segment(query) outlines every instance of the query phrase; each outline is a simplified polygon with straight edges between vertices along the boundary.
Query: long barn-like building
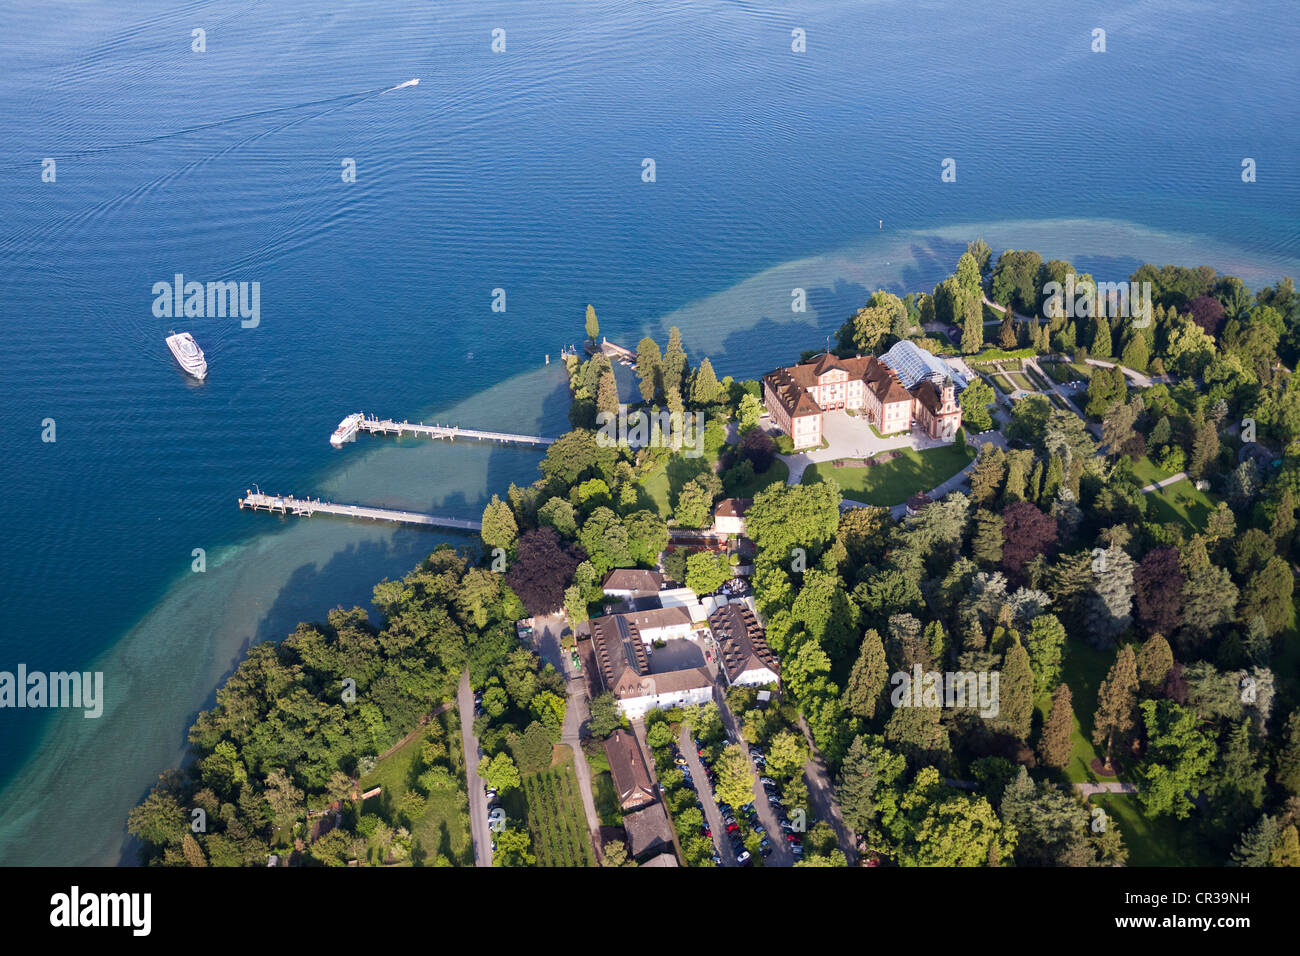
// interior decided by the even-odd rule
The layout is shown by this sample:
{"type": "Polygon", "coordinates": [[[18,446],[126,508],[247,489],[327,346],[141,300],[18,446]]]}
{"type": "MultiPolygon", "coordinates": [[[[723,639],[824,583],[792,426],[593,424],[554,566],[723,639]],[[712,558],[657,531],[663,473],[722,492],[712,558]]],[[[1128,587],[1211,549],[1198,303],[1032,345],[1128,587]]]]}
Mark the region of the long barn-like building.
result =
{"type": "Polygon", "coordinates": [[[958,388],[964,388],[967,380],[941,359],[909,341],[900,341],[883,355],[843,358],[827,353],[808,363],[774,370],[763,377],[764,403],[776,423],[791,436],[795,449],[821,445],[823,412],[841,409],[861,411],[881,434],[899,433],[918,426],[933,438],[952,438],[960,426],[962,411],[956,399],[958,388]]]}

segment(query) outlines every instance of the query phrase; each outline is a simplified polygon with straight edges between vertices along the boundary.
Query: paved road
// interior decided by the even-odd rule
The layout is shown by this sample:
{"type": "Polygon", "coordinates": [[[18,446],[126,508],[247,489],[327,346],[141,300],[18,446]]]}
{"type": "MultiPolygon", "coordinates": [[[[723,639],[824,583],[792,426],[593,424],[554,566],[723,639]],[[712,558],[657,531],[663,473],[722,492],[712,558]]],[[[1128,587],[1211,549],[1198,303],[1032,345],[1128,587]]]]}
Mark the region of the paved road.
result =
{"type": "Polygon", "coordinates": [[[1120,782],[1107,782],[1103,783],[1075,783],[1075,787],[1083,796],[1088,797],[1101,793],[1111,793],[1134,794],[1138,793],[1138,788],[1135,784],[1120,782]]]}
{"type": "Polygon", "coordinates": [[[730,841],[725,837],[726,829],[701,761],[698,756],[694,742],[690,735],[688,726],[683,723],[679,737],[679,747],[686,760],[696,786],[699,799],[703,806],[704,817],[712,832],[714,845],[724,867],[737,867],[735,855],[732,851],[730,841]]]}
{"type": "Polygon", "coordinates": [[[810,756],[805,765],[805,778],[808,788],[810,800],[817,817],[830,823],[849,865],[855,867],[857,860],[856,846],[850,831],[843,819],[833,797],[833,788],[824,764],[816,748],[805,720],[801,715],[798,724],[810,748],[810,756]]]}
{"type": "MultiPolygon", "coordinates": [[[[754,772],[754,801],[759,820],[767,830],[767,835],[773,846],[772,854],[763,861],[765,866],[793,866],[794,857],[782,832],[765,790],[759,782],[760,772],[750,757],[750,767],[754,772]]],[[[748,746],[740,735],[740,724],[726,704],[725,696],[719,687],[715,687],[715,695],[724,725],[730,735],[744,747],[748,758],[748,746]]]]}
{"type": "Polygon", "coordinates": [[[1140,489],[1142,493],[1150,493],[1167,486],[1185,480],[1190,480],[1191,476],[1187,472],[1183,471],[1176,474],[1170,477],[1148,485],[1140,489]]]}
{"type": "Polygon", "coordinates": [[[475,851],[475,866],[492,866],[492,850],[488,825],[487,802],[484,793],[484,783],[476,771],[481,754],[479,742],[473,731],[474,711],[474,699],[467,670],[462,675],[457,695],[466,765],[466,772],[471,826],[475,851]]]}
{"type": "MultiPolygon", "coordinates": [[[[1131,380],[1136,387],[1147,388],[1155,384],[1151,378],[1126,366],[1119,366],[1123,374],[1131,380]]],[[[1116,367],[1116,363],[1092,358],[1086,358],[1085,363],[1093,366],[1111,368],[1116,367]]]]}

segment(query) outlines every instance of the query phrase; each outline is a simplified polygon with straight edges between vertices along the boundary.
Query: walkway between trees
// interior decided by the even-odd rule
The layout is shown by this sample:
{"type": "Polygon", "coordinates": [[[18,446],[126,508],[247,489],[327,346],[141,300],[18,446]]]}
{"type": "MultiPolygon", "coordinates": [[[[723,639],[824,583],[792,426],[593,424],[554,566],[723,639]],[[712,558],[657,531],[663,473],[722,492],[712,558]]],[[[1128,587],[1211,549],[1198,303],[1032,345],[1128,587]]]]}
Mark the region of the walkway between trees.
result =
{"type": "Polygon", "coordinates": [[[810,755],[805,764],[805,779],[808,787],[809,797],[817,816],[830,824],[835,833],[838,844],[843,852],[850,867],[857,866],[857,850],[851,833],[834,801],[834,791],[824,763],[812,737],[805,719],[800,715],[798,724],[810,748],[810,755]]]}
{"type": "Polygon", "coordinates": [[[1188,480],[1192,477],[1184,471],[1176,474],[1170,477],[1148,485],[1140,489],[1142,493],[1150,493],[1167,486],[1184,480],[1188,480]]]}

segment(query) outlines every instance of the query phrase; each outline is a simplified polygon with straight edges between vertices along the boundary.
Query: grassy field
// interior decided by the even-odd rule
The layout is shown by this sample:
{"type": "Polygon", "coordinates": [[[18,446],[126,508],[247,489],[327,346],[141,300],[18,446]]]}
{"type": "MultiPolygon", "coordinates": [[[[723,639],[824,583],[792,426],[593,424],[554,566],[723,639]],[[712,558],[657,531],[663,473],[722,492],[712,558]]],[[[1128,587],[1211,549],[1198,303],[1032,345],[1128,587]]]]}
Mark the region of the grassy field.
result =
{"type": "MultiPolygon", "coordinates": [[[[1065,776],[1071,783],[1086,782],[1103,782],[1118,779],[1100,775],[1090,767],[1092,759],[1100,756],[1090,742],[1099,688],[1113,662],[1114,653],[1102,651],[1082,642],[1070,640],[1068,644],[1062,671],[1062,681],[1071,689],[1074,720],[1071,738],[1072,746],[1070,761],[1064,769],[1065,776]]],[[[1050,693],[1040,697],[1035,704],[1044,722],[1050,707],[1050,693]]]]}
{"type": "Polygon", "coordinates": [[[1206,854],[1204,841],[1196,836],[1194,828],[1171,817],[1151,819],[1144,815],[1135,795],[1124,794],[1097,794],[1090,798],[1091,804],[1103,808],[1113,824],[1119,826],[1129,853],[1127,866],[1211,866],[1219,863],[1206,854]]]}
{"type": "Polygon", "coordinates": [[[527,802],[527,825],[532,838],[533,849],[539,866],[595,866],[595,858],[571,758],[561,765],[541,773],[531,774],[523,779],[524,796],[527,802]]]}
{"type": "Polygon", "coordinates": [[[1038,387],[1023,374],[1018,372],[1008,372],[1006,375],[1016,387],[1028,391],[1035,391],[1038,387]]]}
{"type": "Polygon", "coordinates": [[[587,756],[592,776],[593,797],[597,813],[602,826],[621,826],[622,815],[606,756],[602,749],[587,756]]]}
{"type": "Polygon", "coordinates": [[[1159,468],[1148,456],[1144,456],[1133,465],[1133,473],[1143,486],[1168,478],[1171,474],[1159,468]]]}
{"type": "Polygon", "coordinates": [[[1148,494],[1148,518],[1162,522],[1184,522],[1191,530],[1199,532],[1204,531],[1209,517],[1217,505],[1206,493],[1197,490],[1191,480],[1185,479],[1148,494]]]}
{"type": "Polygon", "coordinates": [[[767,471],[756,476],[750,481],[729,486],[725,489],[725,493],[730,497],[752,498],[759,491],[773,484],[784,484],[789,476],[789,468],[783,460],[775,459],[767,471]]]}
{"type": "Polygon", "coordinates": [[[831,462],[810,465],[803,475],[801,483],[808,484],[829,477],[839,485],[845,497],[867,504],[888,506],[901,503],[918,491],[929,491],[964,468],[974,456],[973,449],[948,445],[919,452],[913,449],[902,449],[899,458],[873,466],[835,468],[831,462]]]}
{"type": "MultiPolygon", "coordinates": [[[[412,864],[431,863],[439,853],[456,865],[473,865],[472,842],[462,760],[453,761],[459,772],[460,786],[454,790],[436,790],[428,795],[424,813],[411,823],[410,830],[413,840],[412,864]]],[[[362,791],[378,786],[384,788],[381,794],[366,801],[363,812],[377,814],[393,827],[402,826],[396,806],[404,791],[416,788],[423,735],[418,736],[382,760],[361,781],[362,791]]],[[[446,731],[446,738],[459,754],[460,735],[459,724],[454,711],[449,711],[434,720],[441,720],[446,731]]]]}

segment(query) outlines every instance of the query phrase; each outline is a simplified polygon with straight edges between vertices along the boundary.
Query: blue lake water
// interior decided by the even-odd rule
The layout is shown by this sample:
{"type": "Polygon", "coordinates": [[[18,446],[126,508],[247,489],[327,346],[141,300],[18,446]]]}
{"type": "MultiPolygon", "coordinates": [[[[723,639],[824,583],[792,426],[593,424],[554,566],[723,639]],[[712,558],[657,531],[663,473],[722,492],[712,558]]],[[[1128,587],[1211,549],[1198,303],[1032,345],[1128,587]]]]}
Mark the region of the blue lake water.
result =
{"type": "Polygon", "coordinates": [[[1299,29],[1291,3],[1264,1],[1239,14],[1210,3],[963,3],[527,2],[431,4],[365,0],[330,10],[302,1],[175,4],[61,0],[0,6],[0,423],[3,427],[0,670],[103,670],[108,697],[103,716],[0,709],[0,863],[110,864],[131,859],[123,818],[160,772],[184,758],[185,730],[250,643],[277,636],[339,604],[366,603],[373,582],[405,571],[443,538],[430,532],[240,513],[234,501],[248,487],[476,517],[490,494],[535,476],[535,451],[373,439],[335,452],[326,438],[350,410],[557,434],[567,421],[559,348],[580,340],[585,304],[595,304],[604,334],[625,344],[678,323],[694,356],[710,353],[720,375],[753,376],[818,344],[878,285],[900,292],[933,287],[972,237],[1072,258],[1099,278],[1123,280],[1141,260],[1211,265],[1259,284],[1299,271],[1300,219],[1299,29]],[[260,282],[260,325],[243,329],[237,318],[155,318],[152,286],[174,277],[260,282]],[[211,374],[202,386],[187,381],[162,344],[169,329],[189,329],[207,353],[211,374]],[[809,289],[810,312],[790,313],[790,289],[809,289]],[[1107,52],[1091,53],[1093,27],[1106,29],[1107,52]],[[957,182],[940,182],[943,159],[956,159],[957,182]],[[1257,161],[1257,182],[1241,182],[1244,157],[1257,161]],[[191,571],[193,549],[206,549],[207,571],[191,571]],[[806,30],[806,52],[792,52],[792,29],[806,30]],[[656,182],[642,182],[643,159],[655,160],[656,182]],[[505,289],[506,311],[492,312],[493,289],[505,289]],[[205,30],[206,51],[192,52],[192,30],[205,30]],[[505,29],[506,51],[491,52],[495,28],[505,29]],[[54,419],[57,441],[42,442],[43,420],[54,419]],[[356,182],[341,180],[343,160],[355,160],[356,182]],[[414,76],[419,87],[380,92],[414,76]]]}

